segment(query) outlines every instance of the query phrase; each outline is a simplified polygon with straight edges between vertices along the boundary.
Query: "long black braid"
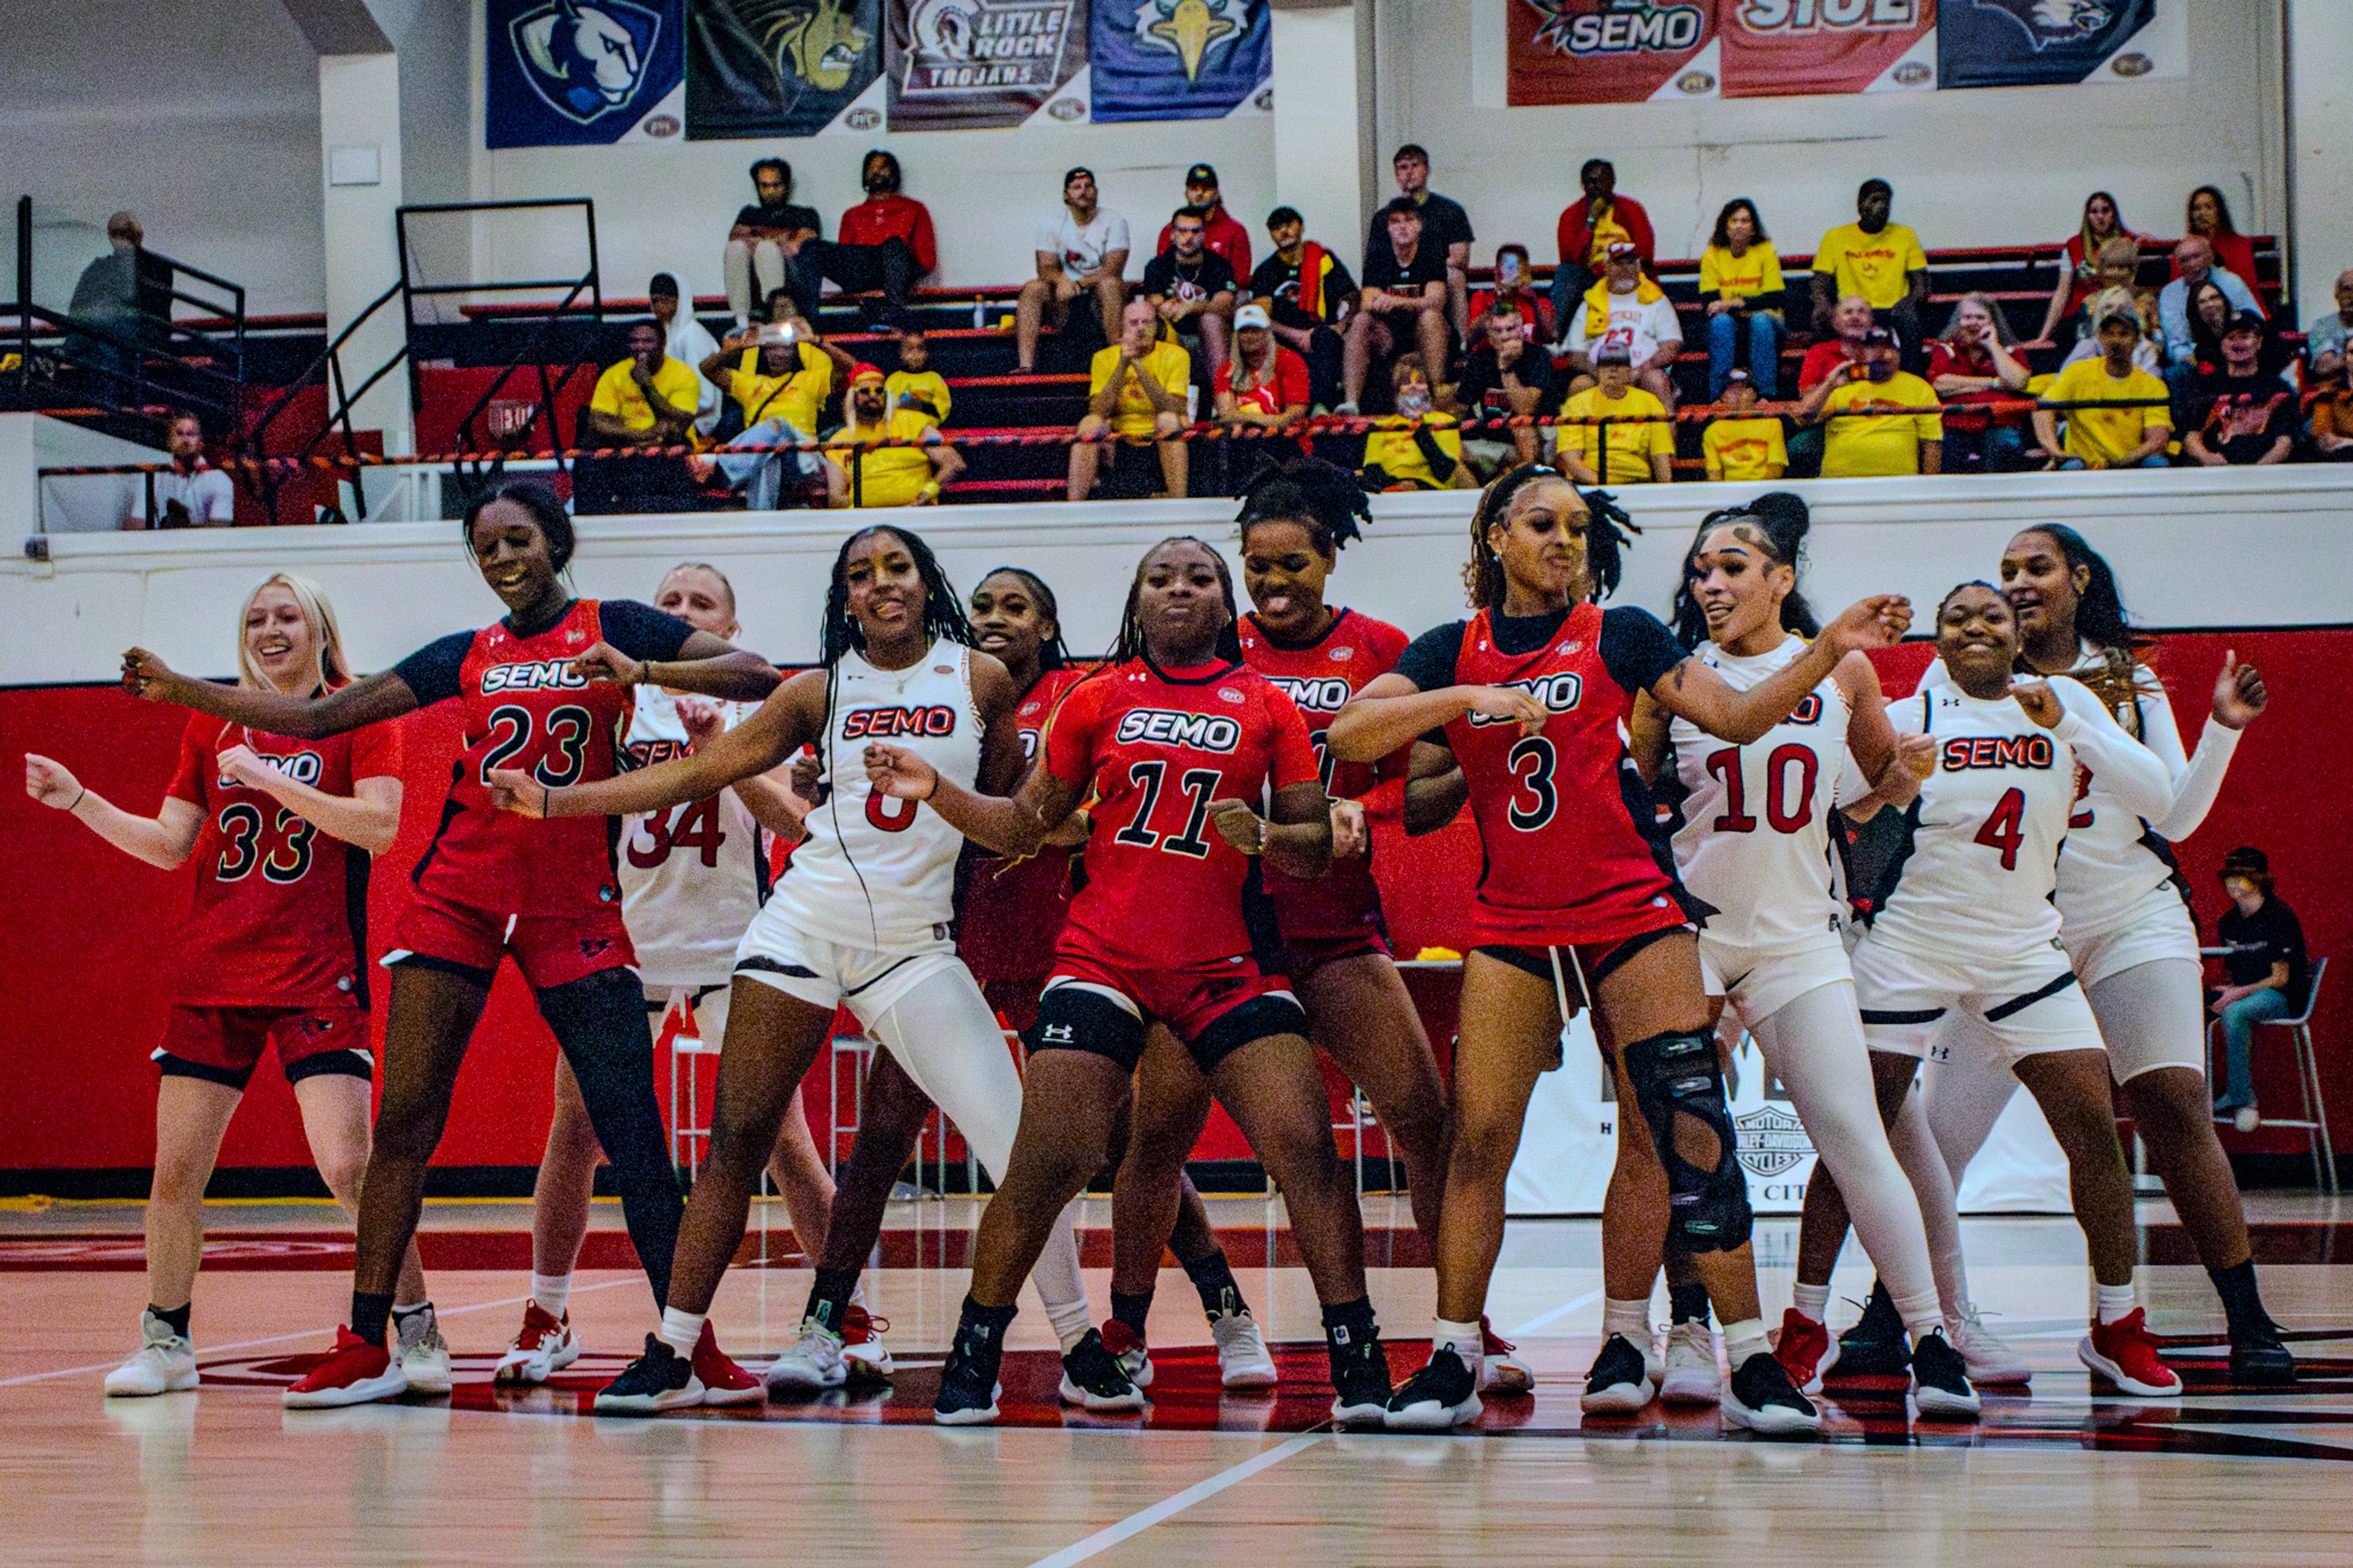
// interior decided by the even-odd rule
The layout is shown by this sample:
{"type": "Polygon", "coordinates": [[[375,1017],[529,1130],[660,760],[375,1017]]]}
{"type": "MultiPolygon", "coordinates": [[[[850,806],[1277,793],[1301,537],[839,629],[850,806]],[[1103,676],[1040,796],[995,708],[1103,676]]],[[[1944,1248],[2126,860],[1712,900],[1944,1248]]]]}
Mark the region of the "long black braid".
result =
{"type": "Polygon", "coordinates": [[[848,608],[847,562],[851,550],[863,541],[885,532],[898,539],[908,549],[926,590],[922,626],[932,639],[970,647],[976,640],[963,603],[926,543],[913,531],[893,525],[873,525],[852,533],[841,545],[833,567],[821,626],[821,663],[835,666],[846,652],[865,649],[864,632],[848,608]]]}
{"type": "Polygon", "coordinates": [[[1220,553],[1204,541],[1193,536],[1172,536],[1155,543],[1138,564],[1123,611],[1117,637],[1103,668],[1128,660],[1149,658],[1138,610],[1145,564],[1153,553],[1172,544],[1187,543],[1199,547],[1213,563],[1229,620],[1217,637],[1216,657],[1229,663],[1240,664],[1244,659],[1238,631],[1239,608],[1229,568],[1220,553]]]}
{"type": "Polygon", "coordinates": [[[1059,612],[1058,601],[1051,588],[1036,574],[1025,568],[1006,564],[986,572],[981,581],[1001,574],[1014,575],[1023,583],[1044,616],[1055,625],[1055,633],[1051,639],[1041,639],[1039,653],[1040,672],[1066,668],[1073,662],[1067,645],[1059,612]]]}
{"type": "Polygon", "coordinates": [[[1615,591],[1622,579],[1622,551],[1641,531],[1608,490],[1580,490],[1566,474],[1545,463],[1525,463],[1512,468],[1489,484],[1474,510],[1471,524],[1472,558],[1463,570],[1463,581],[1472,607],[1501,609],[1505,595],[1505,574],[1500,557],[1487,542],[1488,529],[1508,517],[1511,501],[1530,483],[1547,479],[1567,484],[1587,507],[1590,517],[1586,531],[1588,598],[1599,602],[1615,591]]]}
{"type": "Polygon", "coordinates": [[[1251,527],[1261,521],[1285,521],[1304,527],[1315,550],[1328,560],[1351,541],[1362,537],[1362,529],[1372,521],[1366,494],[1354,472],[1314,458],[1301,458],[1286,463],[1269,463],[1244,486],[1237,521],[1245,544],[1251,527]]]}
{"type": "MultiPolygon", "coordinates": [[[[1711,531],[1728,525],[1748,524],[1751,543],[1759,543],[1775,563],[1789,566],[1795,574],[1802,572],[1803,543],[1810,527],[1810,513],[1804,500],[1791,492],[1770,492],[1742,507],[1718,509],[1703,518],[1687,552],[1672,605],[1671,625],[1678,640],[1687,648],[1696,648],[1709,638],[1706,616],[1694,592],[1696,556],[1711,531]]],[[[1810,639],[1820,634],[1819,622],[1802,595],[1794,586],[1780,605],[1781,627],[1810,639]]]]}

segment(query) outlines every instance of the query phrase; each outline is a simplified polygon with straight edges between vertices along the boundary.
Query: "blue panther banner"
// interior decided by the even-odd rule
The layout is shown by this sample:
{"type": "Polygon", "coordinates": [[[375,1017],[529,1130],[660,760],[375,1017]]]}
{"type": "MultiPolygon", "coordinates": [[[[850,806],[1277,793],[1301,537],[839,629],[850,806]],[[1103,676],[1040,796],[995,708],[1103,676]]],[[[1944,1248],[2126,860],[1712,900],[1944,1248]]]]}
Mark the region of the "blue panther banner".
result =
{"type": "Polygon", "coordinates": [[[1271,26],[1268,0],[1093,0],[1089,46],[1092,121],[1099,122],[1221,118],[1241,109],[1263,111],[1271,106],[1271,26]]]}
{"type": "Polygon", "coordinates": [[[485,8],[485,143],[491,149],[675,139],[683,128],[681,0],[488,0],[485,8]]]}
{"type": "Polygon", "coordinates": [[[1937,80],[1944,89],[2078,83],[2089,79],[2111,80],[2173,74],[2178,68],[2160,36],[2159,11],[2182,5],[2183,0],[1943,0],[1937,15],[1937,80]]]}

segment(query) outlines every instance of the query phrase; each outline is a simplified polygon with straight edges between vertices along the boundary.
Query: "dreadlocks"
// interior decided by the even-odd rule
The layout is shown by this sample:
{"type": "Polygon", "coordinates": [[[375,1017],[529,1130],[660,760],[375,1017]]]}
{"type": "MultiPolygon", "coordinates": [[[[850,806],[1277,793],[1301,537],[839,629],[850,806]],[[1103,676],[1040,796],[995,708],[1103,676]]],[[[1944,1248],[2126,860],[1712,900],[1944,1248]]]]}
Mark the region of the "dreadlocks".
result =
{"type": "Polygon", "coordinates": [[[1544,480],[1567,485],[1588,511],[1585,531],[1587,561],[1586,598],[1599,601],[1613,593],[1622,578],[1622,550],[1640,531],[1607,490],[1580,491],[1562,471],[1542,463],[1527,463],[1510,469],[1485,488],[1471,521],[1472,557],[1462,574],[1471,606],[1500,609],[1504,601],[1505,577],[1503,563],[1486,538],[1491,528],[1508,521],[1512,502],[1527,486],[1544,480]]]}
{"type": "Polygon", "coordinates": [[[1361,484],[1352,472],[1322,459],[1304,458],[1284,464],[1268,464],[1244,486],[1237,521],[1245,544],[1251,528],[1261,521],[1294,522],[1305,529],[1316,552],[1329,560],[1349,542],[1361,537],[1363,527],[1371,521],[1368,501],[1361,484]]]}
{"type": "Polygon", "coordinates": [[[1072,661],[1062,629],[1057,599],[1052,590],[1039,576],[1025,568],[1005,564],[985,573],[981,582],[1000,574],[1016,576],[1029,593],[1040,614],[1055,625],[1055,635],[1050,639],[1040,639],[1039,666],[1042,672],[1068,668],[1072,661]]]}
{"type": "Polygon", "coordinates": [[[1191,545],[1201,551],[1212,563],[1219,585],[1228,621],[1218,636],[1215,652],[1219,658],[1237,665],[1244,659],[1238,631],[1239,609],[1229,569],[1222,556],[1204,541],[1193,536],[1170,536],[1149,549],[1136,569],[1122,614],[1117,638],[1103,668],[1131,659],[1149,658],[1138,608],[1145,571],[1154,555],[1175,545],[1191,545]]]}
{"type": "Polygon", "coordinates": [[[922,627],[932,639],[972,647],[974,637],[961,599],[948,581],[933,552],[920,537],[909,530],[891,525],[875,525],[853,532],[842,544],[833,566],[821,627],[821,662],[829,667],[837,664],[846,652],[865,649],[865,635],[849,610],[848,563],[851,549],[869,538],[886,533],[902,542],[913,560],[925,588],[922,627]]]}

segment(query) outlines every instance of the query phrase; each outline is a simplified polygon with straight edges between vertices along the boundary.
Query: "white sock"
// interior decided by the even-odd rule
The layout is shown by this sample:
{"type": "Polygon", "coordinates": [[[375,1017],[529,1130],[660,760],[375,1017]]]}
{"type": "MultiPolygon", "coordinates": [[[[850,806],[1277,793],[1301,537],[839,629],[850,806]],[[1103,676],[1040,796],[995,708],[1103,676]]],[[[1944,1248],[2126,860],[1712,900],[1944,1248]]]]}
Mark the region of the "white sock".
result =
{"type": "Polygon", "coordinates": [[[1793,1289],[1793,1307],[1810,1321],[1818,1324],[1826,1323],[1827,1304],[1830,1298],[1830,1288],[1827,1283],[1817,1286],[1798,1282],[1793,1289]]]}
{"type": "Polygon", "coordinates": [[[1638,1349],[1648,1348],[1653,1336],[1649,1298],[1626,1300],[1606,1298],[1603,1328],[1605,1339],[1613,1334],[1625,1335],[1638,1349]]]}
{"type": "Polygon", "coordinates": [[[1432,1351],[1452,1348],[1474,1374],[1480,1370],[1483,1357],[1483,1343],[1480,1324],[1477,1321],[1461,1321],[1433,1320],[1431,1337],[1432,1351]]]}
{"type": "Polygon", "coordinates": [[[432,1304],[428,1299],[408,1303],[396,1301],[391,1309],[396,1320],[412,1315],[417,1312],[430,1308],[432,1304]]]}
{"type": "Polygon", "coordinates": [[[573,1276],[568,1272],[559,1275],[542,1275],[535,1272],[531,1277],[531,1296],[533,1301],[551,1317],[562,1320],[565,1312],[573,1276]]]}
{"type": "Polygon", "coordinates": [[[2132,1283],[2116,1286],[2096,1284],[2096,1321],[2103,1325],[2112,1324],[2129,1314],[2136,1307],[2136,1288],[2132,1283]]]}
{"type": "Polygon", "coordinates": [[[1736,1370],[1757,1353],[1769,1353],[1770,1348],[1762,1319],[1752,1318],[1725,1327],[1723,1333],[1728,1365],[1736,1370]]]}
{"type": "Polygon", "coordinates": [[[1092,1326],[1089,1303],[1082,1296],[1059,1306],[1045,1304],[1046,1314],[1060,1342],[1062,1353],[1067,1354],[1082,1340],[1092,1326]]]}
{"type": "Polygon", "coordinates": [[[681,1357],[691,1357],[702,1333],[706,1319],[704,1314],[691,1313],[674,1308],[665,1309],[658,1338],[681,1357]]]}
{"type": "Polygon", "coordinates": [[[1890,1299],[1907,1332],[1916,1339],[1923,1334],[1941,1328],[1944,1320],[1938,1295],[1932,1287],[1915,1296],[1890,1299]]]}

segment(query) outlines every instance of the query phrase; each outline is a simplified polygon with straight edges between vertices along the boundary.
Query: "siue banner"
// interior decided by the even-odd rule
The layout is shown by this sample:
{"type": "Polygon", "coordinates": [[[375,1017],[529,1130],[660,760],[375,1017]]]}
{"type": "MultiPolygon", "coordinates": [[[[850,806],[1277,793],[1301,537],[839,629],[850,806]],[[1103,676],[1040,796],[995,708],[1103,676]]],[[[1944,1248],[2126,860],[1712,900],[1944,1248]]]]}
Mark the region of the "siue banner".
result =
{"type": "Polygon", "coordinates": [[[1726,0],[1720,12],[1722,96],[1728,98],[1830,95],[1893,90],[1929,90],[1937,86],[1936,56],[1937,0],[1726,0]]]}
{"type": "Polygon", "coordinates": [[[491,149],[672,140],[680,136],[683,106],[681,0],[487,0],[484,14],[485,146],[491,149]]]}
{"type": "Polygon", "coordinates": [[[1092,0],[1089,43],[1092,121],[1103,122],[1221,118],[1239,112],[1271,111],[1271,20],[1268,0],[1092,0]]]}

